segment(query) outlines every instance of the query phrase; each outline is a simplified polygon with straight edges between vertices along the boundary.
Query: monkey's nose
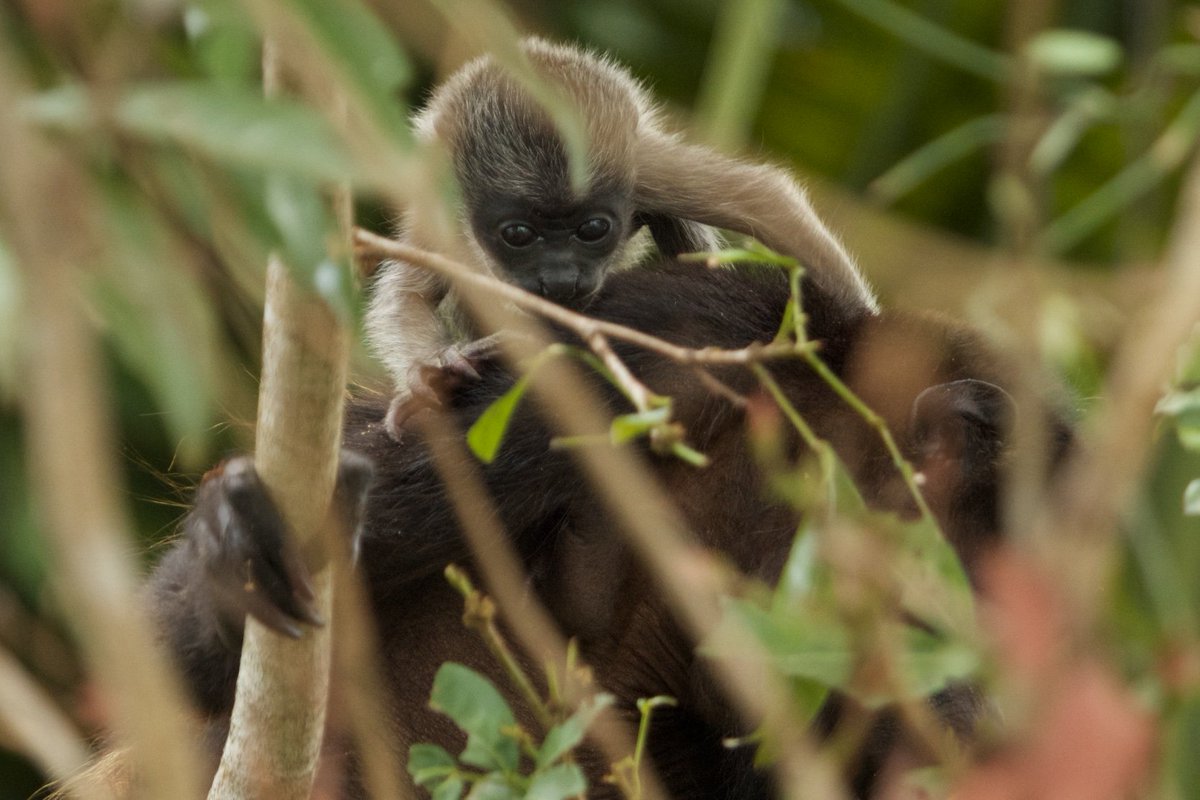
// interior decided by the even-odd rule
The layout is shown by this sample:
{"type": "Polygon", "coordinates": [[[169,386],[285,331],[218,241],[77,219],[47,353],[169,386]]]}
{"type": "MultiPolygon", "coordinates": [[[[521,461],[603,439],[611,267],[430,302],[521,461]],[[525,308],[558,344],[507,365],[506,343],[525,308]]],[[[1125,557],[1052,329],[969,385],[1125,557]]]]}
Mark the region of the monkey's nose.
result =
{"type": "Polygon", "coordinates": [[[577,271],[571,271],[545,273],[539,276],[540,293],[548,299],[561,304],[567,304],[579,294],[579,275],[577,271]]]}

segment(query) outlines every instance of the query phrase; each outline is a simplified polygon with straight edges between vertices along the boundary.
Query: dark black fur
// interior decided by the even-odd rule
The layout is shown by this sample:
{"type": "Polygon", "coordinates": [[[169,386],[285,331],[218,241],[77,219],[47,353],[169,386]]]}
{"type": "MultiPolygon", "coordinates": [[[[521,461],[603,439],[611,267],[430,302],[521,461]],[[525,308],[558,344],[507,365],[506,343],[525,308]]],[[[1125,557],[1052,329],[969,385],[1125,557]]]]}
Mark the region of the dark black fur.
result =
{"type": "MultiPolygon", "coordinates": [[[[651,753],[672,794],[679,797],[754,798],[771,796],[769,779],[751,767],[749,750],[723,748],[721,738],[743,733],[688,642],[625,550],[623,541],[576,471],[570,453],[546,447],[550,434],[528,401],[520,409],[498,458],[482,472],[536,587],[569,634],[578,636],[601,681],[628,711],[636,698],[668,693],[680,704],[656,717],[651,753]]],[[[951,537],[973,564],[998,533],[997,496],[1007,414],[1003,371],[972,335],[941,322],[912,317],[852,315],[807,285],[805,302],[810,338],[821,340],[823,359],[879,409],[916,462],[939,458],[930,500],[951,537]],[[879,349],[890,363],[871,365],[879,349]],[[910,363],[894,355],[911,349],[910,363]]],[[[409,740],[457,741],[448,723],[425,707],[433,672],[442,660],[458,660],[489,673],[497,671],[477,640],[458,625],[462,602],[440,576],[448,561],[471,561],[425,447],[414,436],[397,445],[382,428],[386,399],[360,398],[347,411],[345,446],[372,459],[376,471],[362,529],[361,564],[371,593],[387,674],[394,675],[395,711],[409,740]]],[[[748,573],[773,581],[782,567],[797,523],[791,510],[766,498],[744,438],[744,411],[700,385],[690,370],[638,349],[623,347],[628,364],[655,390],[672,396],[690,442],[713,458],[713,466],[701,471],[671,459],[651,457],[658,477],[700,537],[748,573]]],[[[642,329],[682,345],[734,348],[770,340],[777,331],[789,293],[782,272],[758,268],[712,270],[670,263],[614,276],[588,310],[598,317],[642,329]]],[[[213,572],[221,569],[221,546],[232,534],[213,529],[226,478],[219,475],[202,486],[182,540],[154,573],[153,588],[165,633],[205,711],[219,717],[231,702],[237,647],[213,572]]],[[[874,433],[798,361],[773,363],[771,370],[810,424],[838,447],[871,503],[905,513],[912,510],[874,433]]],[[[479,380],[457,387],[448,405],[465,426],[512,383],[501,363],[485,362],[479,380]]],[[[738,392],[754,393],[753,377],[743,368],[723,368],[715,373],[738,392]]],[[[948,704],[945,718],[974,714],[974,698],[948,704]]],[[[615,414],[629,410],[613,392],[596,380],[615,414]]],[[[896,737],[883,727],[880,740],[889,743],[896,737]]],[[[869,775],[857,784],[868,792],[869,775]]]]}

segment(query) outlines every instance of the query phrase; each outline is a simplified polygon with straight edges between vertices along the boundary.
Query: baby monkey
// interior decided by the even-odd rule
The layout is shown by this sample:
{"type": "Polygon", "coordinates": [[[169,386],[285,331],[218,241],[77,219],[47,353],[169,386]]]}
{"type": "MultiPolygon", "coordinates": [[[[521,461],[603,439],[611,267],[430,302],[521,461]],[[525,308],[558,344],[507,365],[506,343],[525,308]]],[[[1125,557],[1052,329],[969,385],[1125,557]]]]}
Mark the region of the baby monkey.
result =
{"type": "MultiPolygon", "coordinates": [[[[461,193],[460,230],[447,255],[565,306],[583,310],[609,273],[635,263],[642,253],[633,235],[646,226],[662,256],[715,249],[718,239],[710,226],[753,236],[772,249],[799,259],[810,271],[811,278],[849,307],[876,312],[876,301],[849,255],[816,215],[796,181],[780,168],[736,160],[706,147],[687,143],[666,128],[659,108],[627,70],[607,59],[571,46],[532,38],[522,41],[522,52],[539,77],[577,107],[587,135],[586,186],[579,192],[572,190],[567,151],[548,113],[514,77],[487,55],[465,65],[437,88],[414,122],[417,137],[448,152],[461,193]]],[[[473,375],[472,359],[490,350],[490,340],[452,344],[435,312],[450,288],[442,277],[402,262],[388,262],[379,272],[366,320],[368,339],[395,381],[398,390],[387,417],[388,431],[397,439],[404,419],[423,403],[437,403],[430,376],[451,380],[473,375]]],[[[406,212],[402,237],[417,246],[437,249],[434,210],[414,206],[406,212]]]]}

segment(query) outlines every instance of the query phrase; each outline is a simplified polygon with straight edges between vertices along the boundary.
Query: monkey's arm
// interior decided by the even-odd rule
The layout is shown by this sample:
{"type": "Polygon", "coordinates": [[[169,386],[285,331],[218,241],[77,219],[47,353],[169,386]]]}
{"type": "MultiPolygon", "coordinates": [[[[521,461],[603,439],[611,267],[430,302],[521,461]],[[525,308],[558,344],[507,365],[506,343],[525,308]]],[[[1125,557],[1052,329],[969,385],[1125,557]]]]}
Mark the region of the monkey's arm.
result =
{"type": "Polygon", "coordinates": [[[663,133],[649,133],[640,140],[637,158],[637,206],[646,213],[668,215],[751,235],[770,248],[800,260],[810,271],[809,276],[848,308],[877,311],[876,299],[850,255],[817,215],[799,184],[785,171],[772,165],[747,163],[663,133]]]}
{"type": "Polygon", "coordinates": [[[445,282],[435,274],[401,262],[391,261],[383,265],[374,285],[373,295],[366,315],[366,331],[373,350],[388,370],[401,394],[420,377],[413,373],[420,365],[431,363],[447,343],[447,336],[435,311],[448,289],[445,282]]]}

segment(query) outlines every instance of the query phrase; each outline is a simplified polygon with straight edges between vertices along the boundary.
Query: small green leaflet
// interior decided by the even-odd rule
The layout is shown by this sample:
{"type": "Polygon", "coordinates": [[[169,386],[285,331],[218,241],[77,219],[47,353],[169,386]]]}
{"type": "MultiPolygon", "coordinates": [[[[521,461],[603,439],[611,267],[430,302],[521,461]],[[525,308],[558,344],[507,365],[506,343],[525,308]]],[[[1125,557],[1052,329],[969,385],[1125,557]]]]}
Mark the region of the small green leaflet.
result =
{"type": "Polygon", "coordinates": [[[614,698],[607,694],[600,694],[581,705],[579,709],[566,720],[552,728],[547,734],[538,753],[536,767],[541,769],[560,759],[581,742],[586,731],[598,715],[606,708],[613,704],[614,698]]]}
{"type": "Polygon", "coordinates": [[[463,763],[489,770],[512,773],[517,770],[519,759],[518,743],[503,731],[516,725],[513,713],[506,702],[489,680],[473,670],[460,664],[450,662],[442,665],[436,674],[430,700],[430,707],[447,715],[468,735],[467,744],[460,757],[463,763]]]}
{"type": "Polygon", "coordinates": [[[666,404],[644,412],[639,412],[618,416],[612,421],[610,429],[610,436],[613,444],[621,444],[648,434],[652,429],[669,421],[671,412],[670,406],[666,404]]]}
{"type": "Polygon", "coordinates": [[[512,387],[488,407],[470,427],[466,437],[468,446],[479,460],[489,465],[495,458],[509,425],[514,410],[527,389],[529,381],[529,372],[516,381],[512,387]]]}

